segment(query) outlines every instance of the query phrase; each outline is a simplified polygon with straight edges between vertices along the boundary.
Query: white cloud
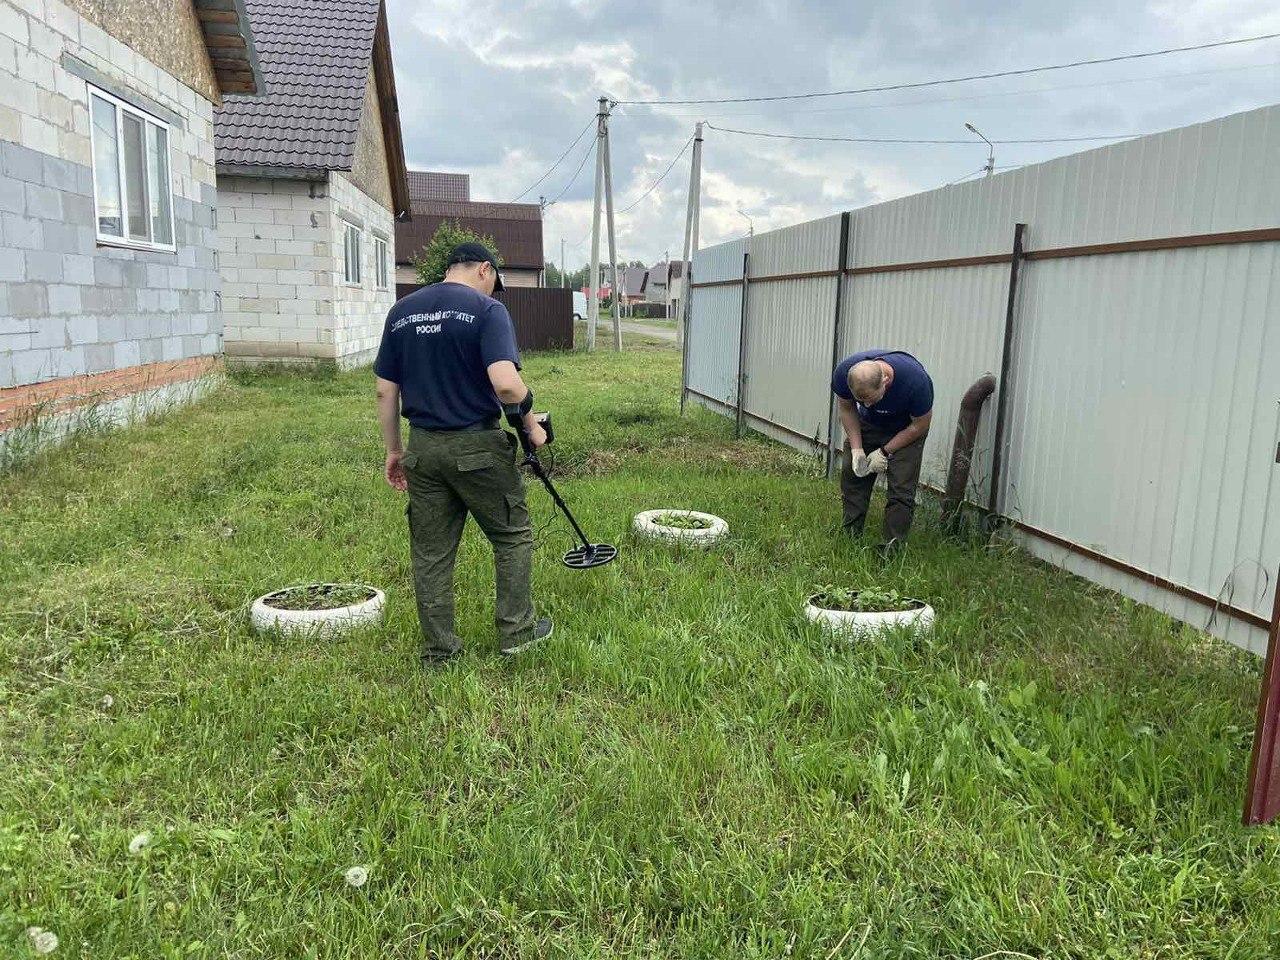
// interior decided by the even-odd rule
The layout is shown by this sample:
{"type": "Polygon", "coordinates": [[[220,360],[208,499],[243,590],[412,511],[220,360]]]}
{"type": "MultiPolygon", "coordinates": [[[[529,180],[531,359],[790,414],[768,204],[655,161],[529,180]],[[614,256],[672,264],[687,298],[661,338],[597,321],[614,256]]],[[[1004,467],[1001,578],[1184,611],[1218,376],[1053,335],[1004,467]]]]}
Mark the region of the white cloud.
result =
{"type": "MultiPolygon", "coordinates": [[[[601,93],[623,100],[704,96],[729,97],[868,86],[1098,57],[1280,30],[1280,9],[1273,0],[1162,0],[1118,5],[1110,0],[1067,0],[1052,6],[977,0],[870,0],[857,6],[835,0],[635,3],[617,0],[388,0],[402,122],[411,166],[470,172],[474,197],[507,201],[543,174],[593,116],[601,93]]],[[[619,106],[610,124],[617,207],[626,207],[660,175],[699,119],[744,129],[801,134],[964,140],[967,120],[995,139],[1139,132],[1186,124],[1259,105],[1274,97],[1280,70],[1280,43],[1271,42],[1099,67],[871,95],[775,103],[619,106]]],[[[745,233],[744,208],[759,231],[935,187],[979,168],[987,155],[982,142],[929,146],[846,144],[760,140],[708,130],[705,143],[702,237],[705,244],[745,233]]],[[[689,158],[686,153],[657,190],[617,222],[620,258],[654,261],[683,242],[689,158]]],[[[588,156],[580,175],[545,218],[546,254],[558,261],[561,236],[568,240],[571,265],[588,259],[594,160],[588,156]]],[[[529,195],[554,197],[564,189],[592,139],[589,131],[559,167],[529,195]]],[[[997,164],[1034,162],[1087,145],[997,145],[997,164]]]]}

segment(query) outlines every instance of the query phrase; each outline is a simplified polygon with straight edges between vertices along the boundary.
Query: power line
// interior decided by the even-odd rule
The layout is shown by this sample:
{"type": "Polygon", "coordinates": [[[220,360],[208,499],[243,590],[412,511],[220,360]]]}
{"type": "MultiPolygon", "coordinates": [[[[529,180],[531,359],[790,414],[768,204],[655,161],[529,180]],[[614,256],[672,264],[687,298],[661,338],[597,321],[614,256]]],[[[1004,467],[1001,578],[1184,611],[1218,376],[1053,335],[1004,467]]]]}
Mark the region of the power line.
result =
{"type": "MultiPolygon", "coordinates": [[[[717,126],[707,121],[706,125],[709,129],[734,134],[773,139],[807,141],[894,144],[922,144],[941,145],[956,144],[973,145],[978,142],[971,138],[961,139],[860,138],[852,137],[796,135],[744,130],[717,126]]],[[[1081,142],[1128,139],[1142,134],[1123,134],[1052,138],[1005,139],[992,141],[997,144],[1039,144],[1081,142]]]]}
{"type": "Polygon", "coordinates": [[[821,98],[919,88],[964,82],[993,79],[1150,58],[1178,53],[1190,52],[1276,39],[1280,32],[1256,36],[1101,58],[940,79],[831,91],[769,96],[724,98],[625,100],[615,102],[622,105],[678,105],[770,102],[821,98]]]}
{"type": "MultiPolygon", "coordinates": [[[[922,106],[1033,95],[1055,92],[1154,82],[1278,67],[1280,62],[1273,62],[1203,70],[1159,74],[1140,77],[1120,78],[1076,84],[1065,84],[961,96],[889,101],[882,103],[861,104],[811,109],[791,109],[788,114],[836,114],[867,110],[889,109],[907,106],[922,106]]],[[[719,117],[776,116],[776,114],[764,111],[734,111],[708,115],[704,111],[669,112],[666,116],[702,119],[706,120],[719,117]]]]}
{"type": "Polygon", "coordinates": [[[667,176],[693,141],[693,136],[690,136],[656,181],[632,203],[619,211],[619,215],[625,214],[634,208],[649,195],[667,176]]]}
{"type": "Polygon", "coordinates": [[[591,156],[594,143],[589,142],[581,160],[572,177],[566,185],[558,195],[544,206],[544,211],[554,205],[572,188],[585,165],[587,159],[591,156]]]}
{"type": "Polygon", "coordinates": [[[582,130],[555,162],[546,170],[542,176],[509,202],[517,202],[544,181],[559,165],[582,138],[596,120],[594,115],[582,130]]]}

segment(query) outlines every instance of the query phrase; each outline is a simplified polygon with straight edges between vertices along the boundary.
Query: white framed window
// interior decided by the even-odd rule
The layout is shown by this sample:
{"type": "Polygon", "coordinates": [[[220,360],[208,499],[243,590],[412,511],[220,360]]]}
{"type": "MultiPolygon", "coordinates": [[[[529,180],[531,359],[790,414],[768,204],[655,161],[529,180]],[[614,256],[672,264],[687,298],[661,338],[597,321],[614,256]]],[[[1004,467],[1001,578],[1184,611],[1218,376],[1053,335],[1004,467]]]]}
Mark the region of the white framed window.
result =
{"type": "Polygon", "coordinates": [[[91,152],[93,169],[96,235],[99,243],[175,251],[170,155],[170,125],[97,88],[90,86],[91,152]]]}
{"type": "Polygon", "coordinates": [[[361,262],[362,232],[360,227],[352,223],[344,221],[344,233],[343,244],[344,256],[343,283],[357,286],[361,284],[361,262]]]}
{"type": "Polygon", "coordinates": [[[373,238],[374,270],[375,282],[377,290],[386,290],[388,286],[388,244],[387,239],[375,234],[373,238]]]}

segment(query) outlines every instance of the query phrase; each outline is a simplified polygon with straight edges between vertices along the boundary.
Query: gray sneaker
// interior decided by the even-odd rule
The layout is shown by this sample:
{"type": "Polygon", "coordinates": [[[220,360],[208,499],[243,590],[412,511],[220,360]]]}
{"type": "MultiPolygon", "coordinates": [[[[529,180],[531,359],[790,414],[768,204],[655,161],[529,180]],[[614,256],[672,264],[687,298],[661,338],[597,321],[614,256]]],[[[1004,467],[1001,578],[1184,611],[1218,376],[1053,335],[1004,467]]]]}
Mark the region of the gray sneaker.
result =
{"type": "Polygon", "coordinates": [[[499,651],[504,655],[512,655],[524,651],[552,636],[554,628],[553,621],[549,618],[540,618],[534,625],[528,638],[517,642],[509,646],[503,647],[499,651]]]}

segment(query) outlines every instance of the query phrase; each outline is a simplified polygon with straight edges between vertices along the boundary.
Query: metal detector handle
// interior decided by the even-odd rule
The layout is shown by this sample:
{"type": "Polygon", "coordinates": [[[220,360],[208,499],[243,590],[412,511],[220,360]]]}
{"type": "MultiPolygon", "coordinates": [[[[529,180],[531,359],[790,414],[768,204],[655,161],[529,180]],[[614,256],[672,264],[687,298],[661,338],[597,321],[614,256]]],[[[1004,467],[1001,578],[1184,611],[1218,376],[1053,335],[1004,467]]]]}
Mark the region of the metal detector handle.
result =
{"type": "MultiPolygon", "coordinates": [[[[526,462],[536,458],[536,453],[533,448],[523,423],[518,434],[521,446],[525,454],[526,462]]],[[[546,443],[550,444],[554,438],[550,412],[541,414],[535,414],[535,417],[546,433],[546,443]]]]}

